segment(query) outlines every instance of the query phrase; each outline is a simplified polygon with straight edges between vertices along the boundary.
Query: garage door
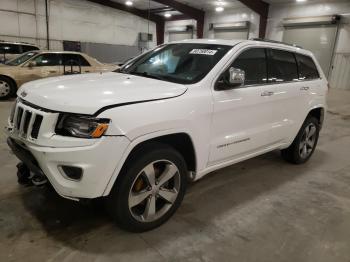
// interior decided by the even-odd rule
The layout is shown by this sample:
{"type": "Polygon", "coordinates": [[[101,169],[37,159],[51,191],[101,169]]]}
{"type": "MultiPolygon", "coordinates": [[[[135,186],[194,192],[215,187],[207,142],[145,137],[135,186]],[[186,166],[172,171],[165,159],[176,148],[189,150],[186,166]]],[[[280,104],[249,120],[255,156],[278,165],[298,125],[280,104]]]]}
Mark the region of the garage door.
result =
{"type": "Polygon", "coordinates": [[[188,32],[187,31],[185,32],[169,32],[169,39],[170,43],[172,41],[178,41],[188,39],[192,39],[193,37],[193,33],[192,31],[188,32]]]}
{"type": "Polygon", "coordinates": [[[298,45],[313,52],[320,64],[326,76],[328,76],[332,59],[336,39],[337,29],[337,25],[316,25],[314,26],[286,27],[284,31],[283,37],[283,41],[287,43],[294,44],[298,45]]]}
{"type": "Polygon", "coordinates": [[[230,29],[224,30],[223,29],[217,30],[215,28],[214,33],[215,40],[216,39],[232,40],[235,39],[248,39],[248,30],[228,30],[230,29]]]}

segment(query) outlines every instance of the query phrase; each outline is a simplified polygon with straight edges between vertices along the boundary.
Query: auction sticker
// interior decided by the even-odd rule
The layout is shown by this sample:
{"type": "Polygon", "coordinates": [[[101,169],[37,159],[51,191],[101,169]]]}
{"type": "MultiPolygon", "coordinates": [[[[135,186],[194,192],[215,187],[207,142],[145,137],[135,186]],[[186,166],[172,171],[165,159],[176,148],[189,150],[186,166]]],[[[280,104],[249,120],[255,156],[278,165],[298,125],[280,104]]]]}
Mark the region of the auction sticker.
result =
{"type": "Polygon", "coordinates": [[[194,49],[190,51],[190,54],[208,55],[215,55],[217,51],[218,50],[202,49],[194,49]]]}

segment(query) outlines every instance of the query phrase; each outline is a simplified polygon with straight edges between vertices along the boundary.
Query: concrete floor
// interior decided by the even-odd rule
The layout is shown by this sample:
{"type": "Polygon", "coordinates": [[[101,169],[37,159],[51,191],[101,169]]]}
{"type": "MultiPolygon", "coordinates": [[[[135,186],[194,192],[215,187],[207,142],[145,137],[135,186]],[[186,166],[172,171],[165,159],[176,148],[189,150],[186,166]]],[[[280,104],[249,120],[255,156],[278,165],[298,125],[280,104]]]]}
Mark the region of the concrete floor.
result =
{"type": "MultiPolygon", "coordinates": [[[[53,192],[44,188],[23,187],[16,184],[16,160],[7,147],[3,133],[0,138],[0,261],[129,261],[280,261],[319,261],[349,261],[350,257],[350,91],[331,90],[329,98],[329,110],[326,124],[322,132],[317,150],[311,160],[306,165],[296,166],[284,162],[276,151],[235,165],[207,176],[190,187],[182,205],[173,218],[161,227],[153,231],[141,234],[134,234],[122,231],[111,221],[99,205],[83,205],[60,198],[53,192]]],[[[0,107],[0,126],[4,126],[9,110],[10,102],[1,102],[0,107]]]]}

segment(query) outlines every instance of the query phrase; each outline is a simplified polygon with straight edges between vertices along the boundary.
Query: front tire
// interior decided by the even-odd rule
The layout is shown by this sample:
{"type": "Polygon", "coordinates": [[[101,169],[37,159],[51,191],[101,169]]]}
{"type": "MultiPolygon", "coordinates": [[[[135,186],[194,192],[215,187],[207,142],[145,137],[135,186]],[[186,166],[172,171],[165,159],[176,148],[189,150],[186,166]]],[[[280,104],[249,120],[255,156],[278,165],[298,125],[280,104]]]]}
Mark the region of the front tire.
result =
{"type": "Polygon", "coordinates": [[[15,95],[16,91],[16,87],[14,83],[10,79],[6,77],[0,76],[0,100],[5,100],[15,95]]]}
{"type": "Polygon", "coordinates": [[[296,137],[293,142],[288,148],[281,151],[282,157],[287,161],[294,164],[302,164],[308,161],[312,155],[316,147],[318,141],[320,128],[319,122],[316,118],[312,116],[308,116],[304,122],[296,137]]]}
{"type": "Polygon", "coordinates": [[[186,164],[182,156],[174,149],[166,145],[158,143],[153,143],[144,146],[134,152],[123,168],[107,200],[107,208],[119,226],[126,230],[134,232],[143,232],[157,227],[166,222],[175,212],[182,202],[186,190],[187,182],[187,169],[186,164]]]}

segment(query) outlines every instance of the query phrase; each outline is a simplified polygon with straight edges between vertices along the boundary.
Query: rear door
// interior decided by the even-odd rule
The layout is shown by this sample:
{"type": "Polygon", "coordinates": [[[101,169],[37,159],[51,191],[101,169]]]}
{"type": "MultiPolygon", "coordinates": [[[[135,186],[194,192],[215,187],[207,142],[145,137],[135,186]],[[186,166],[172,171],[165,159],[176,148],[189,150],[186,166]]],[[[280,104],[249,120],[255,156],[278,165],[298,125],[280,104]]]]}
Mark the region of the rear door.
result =
{"type": "Polygon", "coordinates": [[[267,84],[267,69],[266,52],[264,48],[249,48],[241,51],[237,58],[235,58],[227,70],[232,67],[245,71],[245,85],[238,88],[227,90],[213,91],[214,108],[213,113],[209,162],[209,166],[225,161],[242,157],[262,151],[271,147],[278,142],[275,137],[271,136],[271,130],[277,120],[275,111],[279,110],[272,107],[273,95],[274,87],[267,84]]]}
{"type": "Polygon", "coordinates": [[[305,114],[308,108],[309,94],[309,87],[299,79],[297,61],[294,52],[278,49],[268,49],[268,81],[274,85],[273,106],[276,109],[274,113],[277,120],[273,127],[271,135],[277,139],[286,143],[293,139],[297,133],[306,115],[305,114]]]}

